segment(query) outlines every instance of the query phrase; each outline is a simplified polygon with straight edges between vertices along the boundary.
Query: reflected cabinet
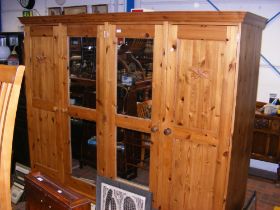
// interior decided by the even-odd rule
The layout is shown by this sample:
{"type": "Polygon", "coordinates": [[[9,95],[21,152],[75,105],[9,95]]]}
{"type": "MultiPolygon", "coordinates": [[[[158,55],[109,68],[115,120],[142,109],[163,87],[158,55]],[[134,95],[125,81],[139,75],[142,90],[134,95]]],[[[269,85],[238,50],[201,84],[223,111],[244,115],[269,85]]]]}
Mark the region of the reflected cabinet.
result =
{"type": "Polygon", "coordinates": [[[156,12],[149,13],[92,14],[88,15],[19,18],[25,26],[26,81],[30,154],[32,170],[42,172],[68,187],[86,195],[95,203],[96,195],[96,179],[97,175],[120,181],[153,192],[153,209],[199,209],[203,210],[242,209],[246,189],[247,171],[249,160],[255,105],[262,29],[265,25],[265,19],[250,13],[240,12],[156,12]]]}

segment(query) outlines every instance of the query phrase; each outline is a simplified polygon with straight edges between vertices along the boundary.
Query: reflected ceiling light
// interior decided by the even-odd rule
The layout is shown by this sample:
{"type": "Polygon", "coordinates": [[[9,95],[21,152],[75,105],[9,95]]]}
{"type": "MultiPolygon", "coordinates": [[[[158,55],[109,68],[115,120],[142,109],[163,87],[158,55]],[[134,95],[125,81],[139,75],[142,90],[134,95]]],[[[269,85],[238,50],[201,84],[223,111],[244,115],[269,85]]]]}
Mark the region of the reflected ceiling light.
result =
{"type": "Polygon", "coordinates": [[[195,1],[193,4],[194,8],[199,8],[200,7],[200,3],[195,1]]]}
{"type": "Polygon", "coordinates": [[[65,0],[55,0],[55,1],[58,5],[62,5],[67,1],[65,0]]]}

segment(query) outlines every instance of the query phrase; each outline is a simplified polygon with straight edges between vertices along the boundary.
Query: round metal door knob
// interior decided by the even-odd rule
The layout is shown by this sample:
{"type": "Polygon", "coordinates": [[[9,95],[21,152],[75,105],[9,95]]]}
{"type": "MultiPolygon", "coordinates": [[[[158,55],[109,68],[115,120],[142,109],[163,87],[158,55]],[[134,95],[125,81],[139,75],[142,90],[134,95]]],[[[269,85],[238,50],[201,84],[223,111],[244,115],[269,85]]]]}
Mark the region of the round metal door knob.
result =
{"type": "Polygon", "coordinates": [[[164,129],[164,135],[170,135],[172,132],[173,131],[169,128],[165,128],[167,129],[164,129]]]}

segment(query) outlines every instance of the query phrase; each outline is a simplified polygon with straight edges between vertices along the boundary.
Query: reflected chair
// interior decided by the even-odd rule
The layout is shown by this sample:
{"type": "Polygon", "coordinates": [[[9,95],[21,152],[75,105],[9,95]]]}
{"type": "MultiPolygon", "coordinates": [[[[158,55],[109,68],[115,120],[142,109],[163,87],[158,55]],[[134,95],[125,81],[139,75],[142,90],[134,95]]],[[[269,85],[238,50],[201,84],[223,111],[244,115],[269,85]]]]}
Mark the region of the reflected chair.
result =
{"type": "Polygon", "coordinates": [[[11,201],[10,182],[11,160],[12,145],[13,135],[15,120],[16,113],[22,80],[25,68],[23,65],[18,67],[14,66],[0,65],[0,210],[11,210],[11,201]]]}
{"type": "MultiPolygon", "coordinates": [[[[141,118],[147,119],[151,119],[151,108],[152,100],[146,100],[148,101],[141,102],[137,102],[137,116],[141,118]]],[[[150,140],[150,135],[145,133],[142,133],[141,136],[141,149],[140,162],[139,166],[144,167],[145,158],[146,150],[150,148],[151,138],[150,140]]]]}

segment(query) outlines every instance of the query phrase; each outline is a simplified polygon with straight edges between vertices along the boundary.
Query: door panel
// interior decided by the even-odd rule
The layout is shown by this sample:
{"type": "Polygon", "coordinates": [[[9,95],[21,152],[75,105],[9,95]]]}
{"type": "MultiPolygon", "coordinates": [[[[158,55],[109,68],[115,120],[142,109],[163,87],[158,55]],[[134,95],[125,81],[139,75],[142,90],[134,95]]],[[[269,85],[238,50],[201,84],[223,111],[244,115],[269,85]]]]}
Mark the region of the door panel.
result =
{"type": "Polygon", "coordinates": [[[229,148],[229,139],[225,139],[226,132],[229,137],[231,114],[233,112],[228,112],[225,116],[225,110],[229,110],[233,103],[233,95],[234,89],[233,84],[235,72],[234,58],[236,52],[231,43],[237,40],[231,40],[232,37],[236,37],[236,31],[232,30],[230,35],[226,26],[216,26],[210,29],[206,27],[190,26],[190,28],[198,28],[200,33],[204,33],[211,32],[209,36],[205,35],[200,39],[195,39],[192,32],[184,31],[182,30],[188,30],[188,26],[176,25],[169,25],[168,35],[166,79],[164,81],[166,97],[164,101],[165,106],[164,110],[165,114],[161,124],[159,145],[158,143],[157,187],[155,191],[156,199],[154,203],[154,208],[169,209],[189,209],[194,210],[199,209],[203,210],[218,209],[222,208],[215,203],[216,200],[222,200],[222,196],[224,192],[224,182],[220,183],[217,177],[221,176],[226,177],[227,167],[221,168],[221,160],[226,164],[229,148]],[[225,122],[227,122],[227,128],[225,129],[225,122]],[[216,192],[220,193],[218,196],[216,192]]]}
{"type": "Polygon", "coordinates": [[[34,108],[33,111],[33,121],[40,122],[35,125],[33,129],[33,141],[32,148],[31,152],[33,153],[35,162],[34,163],[34,167],[38,169],[41,167],[48,169],[53,172],[57,172],[58,168],[57,162],[58,152],[57,142],[55,141],[57,133],[56,132],[56,124],[57,124],[56,120],[55,113],[34,108]]]}
{"type": "Polygon", "coordinates": [[[54,64],[54,57],[53,59],[54,51],[53,53],[54,47],[54,42],[53,37],[32,37],[32,55],[34,60],[32,68],[32,89],[33,99],[35,98],[54,103],[56,98],[56,91],[54,83],[56,76],[56,71],[54,64]]]}
{"type": "Polygon", "coordinates": [[[63,49],[60,56],[68,59],[63,60],[64,68],[62,77],[63,83],[62,115],[63,133],[62,140],[63,144],[64,168],[64,183],[68,186],[86,194],[93,199],[95,199],[95,189],[97,170],[98,151],[100,138],[97,138],[97,134],[96,130],[99,125],[97,122],[97,106],[98,68],[99,70],[97,55],[99,52],[99,37],[97,37],[98,25],[68,25],[61,33],[63,45],[63,49]]]}
{"type": "Polygon", "coordinates": [[[115,35],[118,44],[117,51],[116,68],[111,75],[116,75],[115,81],[116,97],[116,107],[115,111],[116,115],[116,138],[115,142],[116,146],[115,150],[117,159],[116,160],[117,171],[116,172],[117,177],[128,180],[130,182],[142,185],[149,187],[150,162],[151,152],[150,154],[151,142],[150,127],[152,111],[153,97],[152,89],[153,73],[153,61],[155,56],[154,51],[154,39],[155,27],[152,25],[129,25],[121,24],[116,26],[115,35]]]}
{"type": "Polygon", "coordinates": [[[32,61],[29,66],[27,61],[28,70],[26,75],[27,85],[28,112],[29,118],[29,133],[30,155],[35,162],[32,162],[32,168],[43,172],[53,177],[58,178],[61,170],[63,171],[62,153],[61,146],[59,139],[61,134],[57,131],[61,126],[60,120],[61,118],[59,113],[60,105],[59,98],[61,98],[61,90],[58,86],[60,79],[58,68],[59,58],[59,40],[58,36],[59,27],[44,26],[46,27],[31,27],[26,29],[26,33],[30,33],[30,39],[26,39],[26,47],[29,47],[30,57],[32,61]]]}
{"type": "Polygon", "coordinates": [[[225,46],[224,42],[201,40],[178,40],[178,57],[175,87],[177,91],[174,93],[175,101],[175,108],[174,113],[176,126],[183,127],[188,130],[200,132],[206,132],[217,136],[219,131],[220,113],[222,98],[222,83],[223,73],[221,64],[224,63],[225,46]]]}
{"type": "Polygon", "coordinates": [[[189,141],[185,141],[181,139],[173,139],[174,142],[172,146],[172,150],[176,151],[173,156],[172,167],[173,172],[171,177],[172,183],[171,195],[171,209],[207,209],[212,206],[213,198],[213,194],[215,169],[216,159],[217,147],[205,144],[201,144],[197,143],[191,139],[189,141]],[[201,202],[200,198],[203,198],[204,202],[201,202]]]}

